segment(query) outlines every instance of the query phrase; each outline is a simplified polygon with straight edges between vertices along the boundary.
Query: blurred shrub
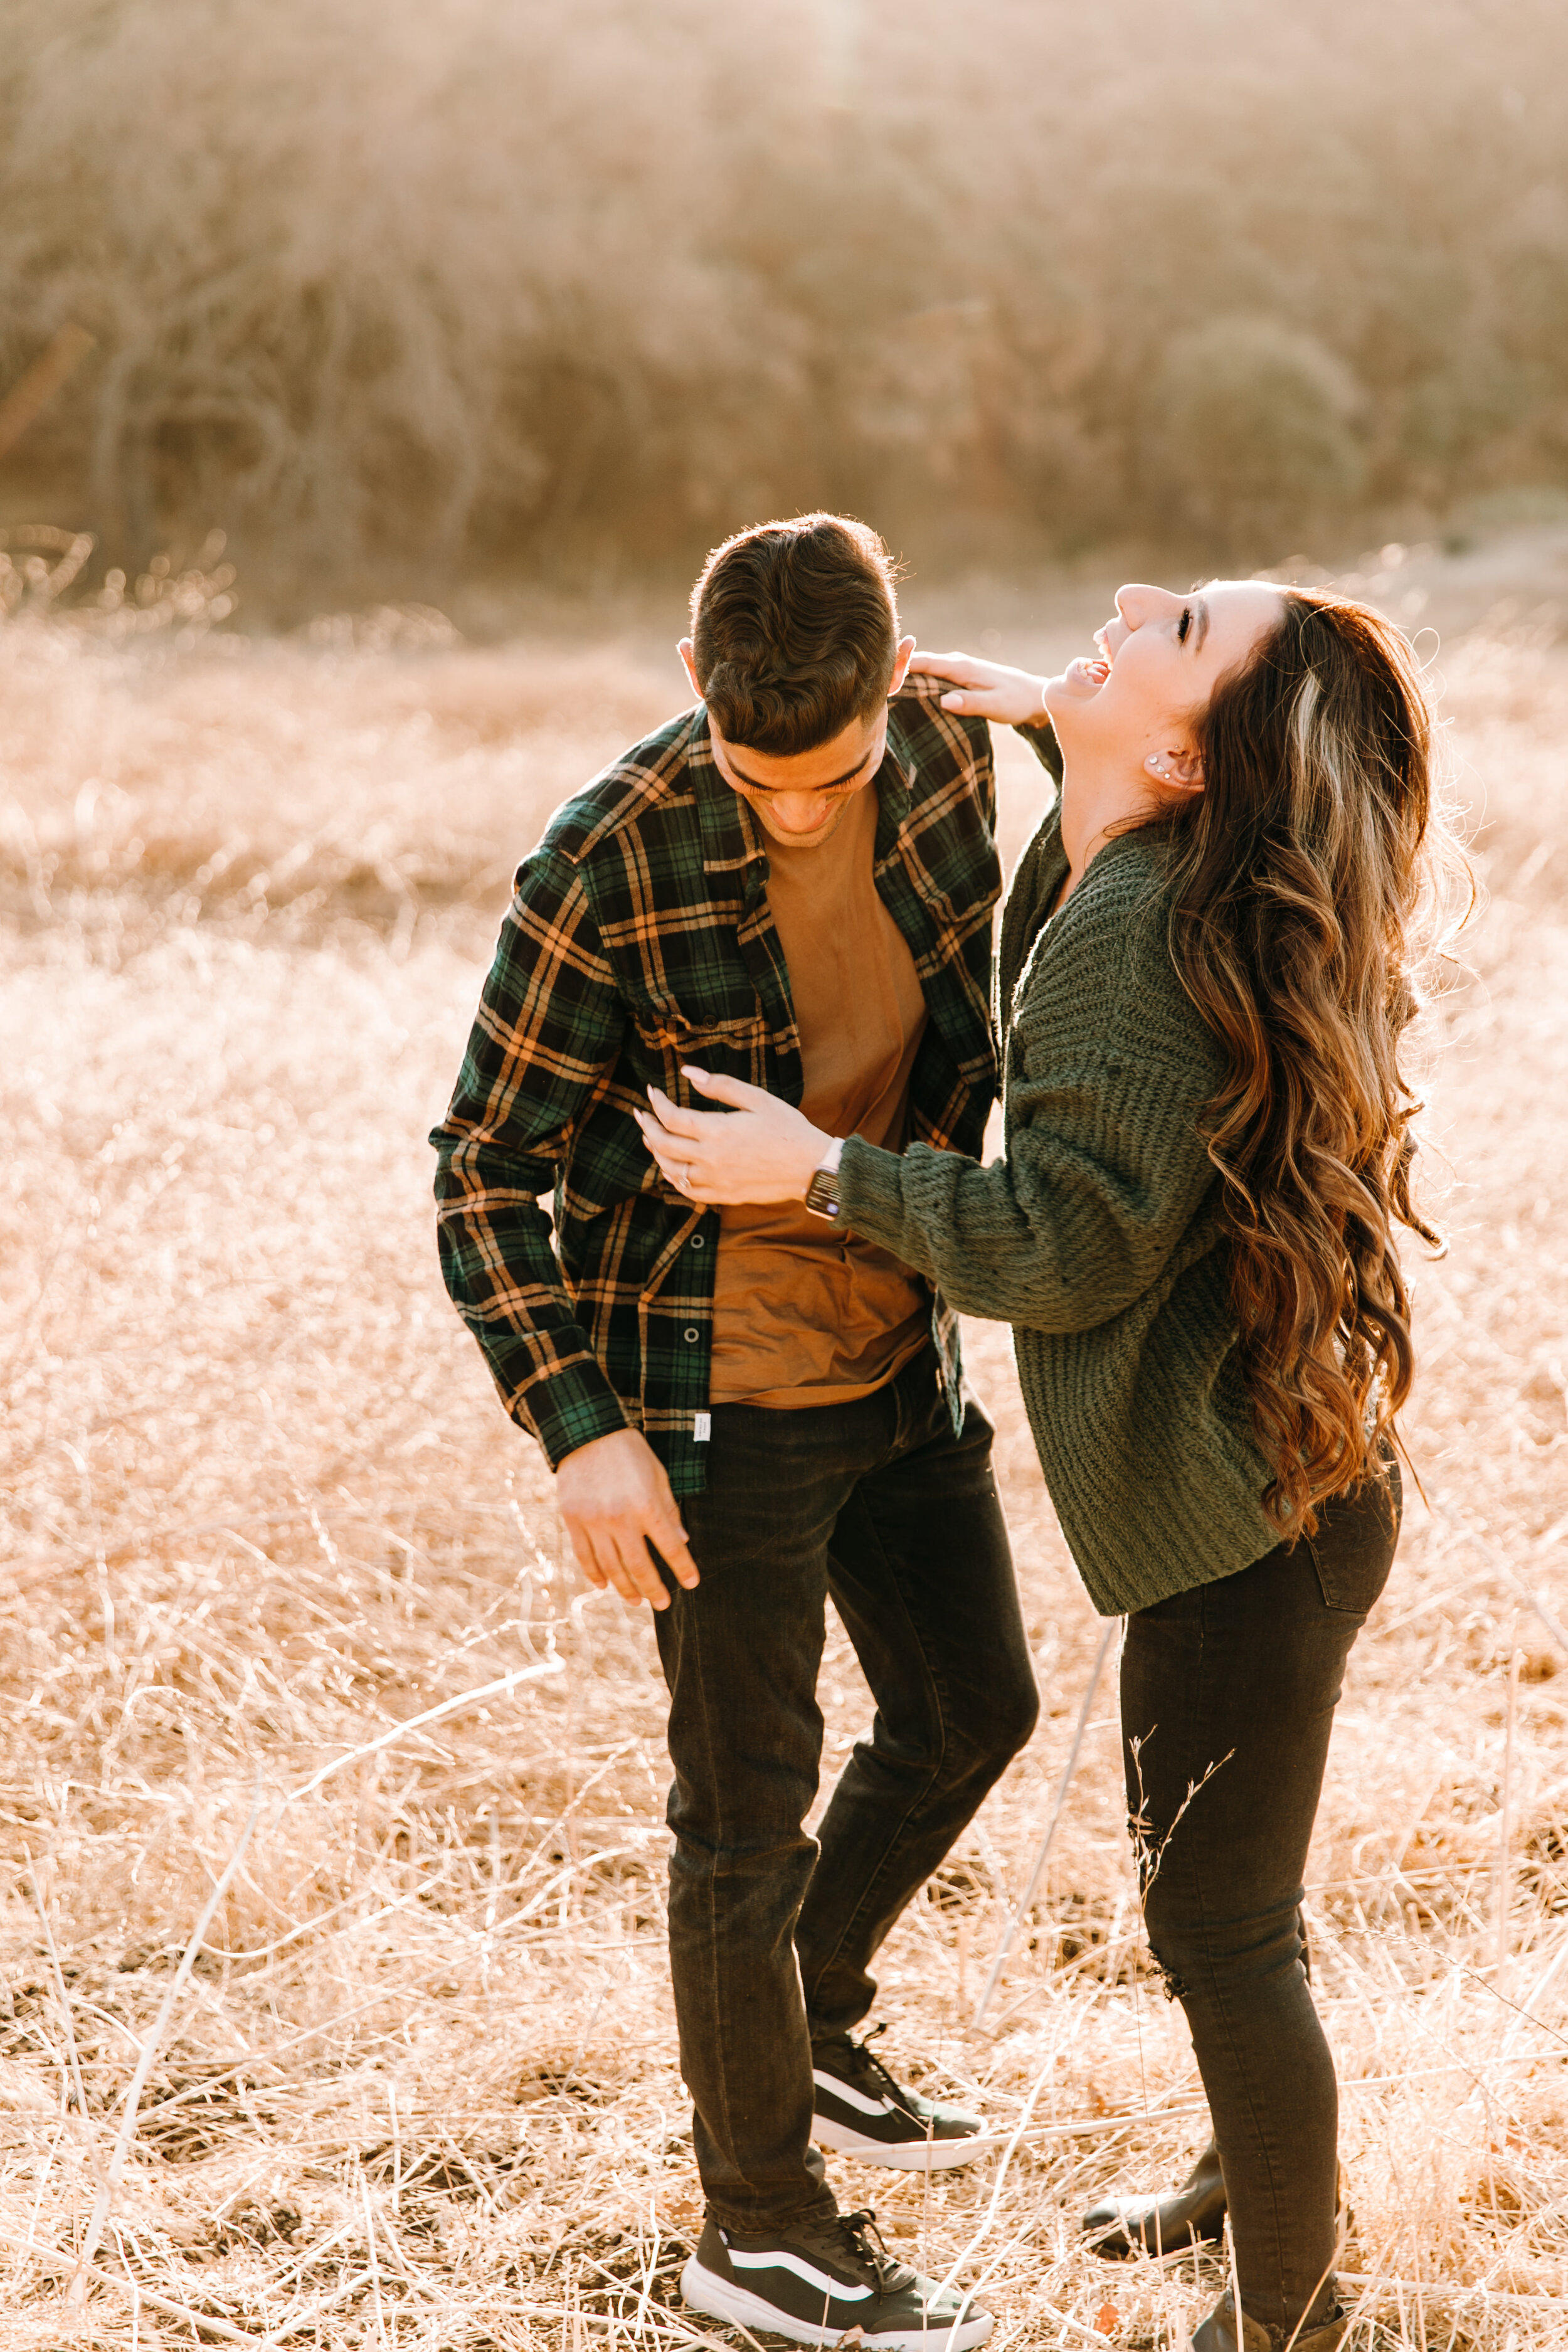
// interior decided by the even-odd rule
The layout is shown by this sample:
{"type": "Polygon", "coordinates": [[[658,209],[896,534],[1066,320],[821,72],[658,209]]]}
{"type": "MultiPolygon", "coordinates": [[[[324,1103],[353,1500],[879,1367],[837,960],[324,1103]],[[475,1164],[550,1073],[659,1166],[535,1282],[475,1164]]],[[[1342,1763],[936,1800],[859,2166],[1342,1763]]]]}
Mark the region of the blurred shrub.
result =
{"type": "Polygon", "coordinates": [[[1402,440],[1412,468],[1423,469],[1439,484],[1451,480],[1461,464],[1500,439],[1528,416],[1533,404],[1527,373],[1510,362],[1497,348],[1484,343],[1456,355],[1451,364],[1419,380],[1412,389],[1405,410],[1402,440]]]}
{"type": "Polygon", "coordinates": [[[1315,338],[1265,318],[1220,319],[1176,338],[1156,378],[1145,444],[1147,476],[1155,502],[1168,498],[1177,524],[1223,546],[1277,543],[1281,533],[1343,509],[1363,489],[1366,462],[1354,433],[1361,396],[1348,369],[1315,338]]]}
{"type": "Polygon", "coordinates": [[[1149,508],[1268,556],[1303,514],[1366,490],[1385,504],[1568,473],[1568,13],[1550,0],[1326,0],[1309,12],[1215,0],[1172,11],[1138,0],[973,0],[958,41],[950,0],[0,0],[0,385],[68,318],[98,338],[95,352],[0,469],[0,508],[49,512],[100,535],[107,560],[134,570],[156,546],[226,527],[247,579],[346,573],[371,562],[394,594],[436,586],[454,564],[684,561],[738,520],[817,501],[858,507],[912,551],[994,552],[1148,527],[1149,508]],[[1177,446],[1153,385],[1194,422],[1189,453],[1177,446]]]}

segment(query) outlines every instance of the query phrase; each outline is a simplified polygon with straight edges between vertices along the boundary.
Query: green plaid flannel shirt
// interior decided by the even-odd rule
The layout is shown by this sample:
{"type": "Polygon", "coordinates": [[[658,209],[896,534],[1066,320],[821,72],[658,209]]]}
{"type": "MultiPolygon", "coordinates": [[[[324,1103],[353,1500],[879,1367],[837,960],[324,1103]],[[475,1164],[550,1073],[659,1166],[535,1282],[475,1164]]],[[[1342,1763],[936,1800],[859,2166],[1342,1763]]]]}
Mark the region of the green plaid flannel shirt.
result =
{"type": "MultiPolygon", "coordinates": [[[[784,960],[767,904],[765,836],[714,766],[701,705],[663,726],[560,808],[521,869],[446,1122],[435,1130],[439,1244],[447,1288],[479,1342],[509,1414],[538,1438],[553,1467],[571,1451],[626,1425],[641,1429],[666,1466],[677,1496],[702,1489],[719,1213],[694,1207],[662,1179],[631,1116],[655,1081],[677,1102],[693,1100],[679,1066],[689,1060],[800,1103],[804,1074],[784,960]],[[540,1200],[552,1194],[554,1241],[540,1200]]],[[[911,950],[931,1014],[910,1083],[913,1133],[926,1143],[978,1156],[997,1077],[989,1013],[992,913],[1000,893],[992,752],[985,722],[941,710],[942,682],[917,677],[892,698],[874,850],[876,887],[911,950]]],[[[961,1416],[956,1318],[935,1297],[932,1328],[955,1423],[961,1416]]]]}

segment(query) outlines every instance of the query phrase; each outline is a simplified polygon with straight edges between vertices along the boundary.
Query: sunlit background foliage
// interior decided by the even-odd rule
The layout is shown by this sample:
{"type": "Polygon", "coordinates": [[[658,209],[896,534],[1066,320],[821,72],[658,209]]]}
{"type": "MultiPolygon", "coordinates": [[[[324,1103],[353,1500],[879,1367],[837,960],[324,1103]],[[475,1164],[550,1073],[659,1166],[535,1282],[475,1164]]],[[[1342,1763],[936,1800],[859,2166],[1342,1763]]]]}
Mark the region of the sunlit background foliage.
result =
{"type": "Polygon", "coordinates": [[[740,520],[817,501],[856,508],[926,561],[1068,551],[1137,533],[1259,561],[1382,520],[1405,537],[1489,490],[1568,484],[1568,15],[1552,0],[1327,0],[1309,9],[1261,0],[0,0],[0,370],[8,381],[68,320],[97,346],[0,474],[0,519],[41,513],[99,535],[100,562],[130,562],[220,523],[253,583],[367,566],[545,571],[679,564],[740,520]]]}

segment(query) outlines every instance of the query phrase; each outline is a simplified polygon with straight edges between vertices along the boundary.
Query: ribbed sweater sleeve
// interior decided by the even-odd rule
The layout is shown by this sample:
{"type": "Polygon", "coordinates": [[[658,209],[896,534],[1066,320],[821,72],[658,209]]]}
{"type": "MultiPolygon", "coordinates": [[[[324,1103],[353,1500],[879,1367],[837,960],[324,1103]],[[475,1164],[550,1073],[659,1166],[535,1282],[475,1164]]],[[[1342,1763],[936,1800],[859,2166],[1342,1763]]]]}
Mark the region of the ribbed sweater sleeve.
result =
{"type": "Polygon", "coordinates": [[[1156,1285],[1189,1234],[1215,1175],[1199,1134],[1199,1115],[1218,1080],[1215,1045],[1172,970],[1163,916],[1150,899],[1145,860],[1111,844],[1035,945],[1014,995],[1006,1067],[1006,1158],[988,1166],[915,1144],[900,1156],[849,1139],[838,1177],[847,1223],[931,1279],[959,1311],[1050,1335],[1089,1331],[1116,1317],[1156,1285]]]}

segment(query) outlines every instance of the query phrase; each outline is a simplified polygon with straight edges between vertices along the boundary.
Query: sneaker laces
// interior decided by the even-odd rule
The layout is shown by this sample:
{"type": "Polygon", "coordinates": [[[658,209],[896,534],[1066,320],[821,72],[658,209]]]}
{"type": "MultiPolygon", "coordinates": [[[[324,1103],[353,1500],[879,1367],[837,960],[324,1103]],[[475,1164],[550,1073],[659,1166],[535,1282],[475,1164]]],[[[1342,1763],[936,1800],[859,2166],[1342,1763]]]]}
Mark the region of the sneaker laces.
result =
{"type": "Polygon", "coordinates": [[[840,2229],[855,2257],[871,2267],[879,2294],[885,2292],[894,2272],[899,2266],[888,2249],[877,2222],[874,2209],[860,2209],[837,2217],[840,2229]]]}
{"type": "Polygon", "coordinates": [[[900,2267],[888,2249],[878,2226],[874,2209],[862,2209],[850,2212],[838,2212],[826,2216],[800,2234],[808,2240],[815,2239],[827,2251],[841,2260],[846,2247],[856,2264],[869,2271],[879,2294],[887,2293],[900,2267]]]}
{"type": "Polygon", "coordinates": [[[849,2073],[857,2086],[889,2095],[905,2113],[911,2113],[908,2104],[908,2095],[880,2059],[869,2047],[870,2042],[888,2031],[884,2021],[872,2028],[858,2043],[846,2036],[850,2060],[849,2073]]]}

